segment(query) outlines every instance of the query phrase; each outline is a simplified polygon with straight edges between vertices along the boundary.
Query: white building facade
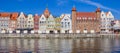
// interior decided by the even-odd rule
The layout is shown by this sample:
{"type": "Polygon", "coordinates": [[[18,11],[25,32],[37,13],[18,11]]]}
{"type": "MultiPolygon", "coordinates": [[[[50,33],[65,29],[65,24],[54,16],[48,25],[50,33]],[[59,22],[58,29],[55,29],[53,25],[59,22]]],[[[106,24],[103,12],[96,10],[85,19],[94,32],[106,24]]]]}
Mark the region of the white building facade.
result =
{"type": "Polygon", "coordinates": [[[3,33],[8,32],[9,28],[10,17],[10,13],[0,13],[0,32],[3,33]]]}
{"type": "Polygon", "coordinates": [[[41,33],[46,33],[47,24],[46,23],[46,17],[42,14],[40,18],[39,19],[39,31],[41,31],[41,33]]]}
{"type": "Polygon", "coordinates": [[[69,14],[64,14],[64,17],[62,14],[61,17],[62,17],[61,22],[61,32],[64,33],[70,33],[68,32],[72,30],[72,26],[71,15],[69,14]]]}
{"type": "Polygon", "coordinates": [[[47,19],[47,31],[50,33],[54,33],[55,31],[55,19],[52,15],[52,13],[47,19]]]}
{"type": "Polygon", "coordinates": [[[120,20],[115,20],[114,23],[114,30],[119,29],[120,29],[120,20]]]}
{"type": "Polygon", "coordinates": [[[27,28],[29,29],[33,29],[34,27],[34,18],[32,14],[29,14],[27,18],[27,28]]]}
{"type": "Polygon", "coordinates": [[[17,29],[26,29],[27,27],[27,19],[24,14],[25,13],[21,12],[17,19],[17,29]]]}
{"type": "Polygon", "coordinates": [[[102,11],[101,14],[101,33],[110,33],[112,28],[114,27],[111,25],[112,20],[113,21],[114,21],[114,17],[112,13],[109,11],[110,12],[106,12],[102,11]]]}

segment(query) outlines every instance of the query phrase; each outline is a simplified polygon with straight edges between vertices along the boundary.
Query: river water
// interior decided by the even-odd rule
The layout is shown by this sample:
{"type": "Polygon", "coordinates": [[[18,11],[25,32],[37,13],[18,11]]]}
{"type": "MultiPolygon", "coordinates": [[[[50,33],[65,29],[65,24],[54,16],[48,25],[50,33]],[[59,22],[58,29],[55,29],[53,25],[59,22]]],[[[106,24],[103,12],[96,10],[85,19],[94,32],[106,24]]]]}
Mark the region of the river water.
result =
{"type": "Polygon", "coordinates": [[[12,38],[10,39],[0,39],[0,53],[11,53],[9,52],[14,53],[120,53],[120,39],[116,38],[115,39],[105,38],[87,38],[71,39],[28,39],[20,38],[22,39],[16,38],[12,38]]]}

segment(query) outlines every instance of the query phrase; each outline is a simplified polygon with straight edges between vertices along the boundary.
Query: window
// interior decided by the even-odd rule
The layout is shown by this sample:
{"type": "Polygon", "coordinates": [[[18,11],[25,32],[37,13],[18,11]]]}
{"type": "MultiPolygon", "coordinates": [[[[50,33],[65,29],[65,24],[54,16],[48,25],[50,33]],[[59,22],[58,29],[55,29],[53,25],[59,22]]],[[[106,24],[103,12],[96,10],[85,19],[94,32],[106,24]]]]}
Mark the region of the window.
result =
{"type": "Polygon", "coordinates": [[[44,17],[42,17],[42,20],[44,20],[44,17]]]}
{"type": "Polygon", "coordinates": [[[111,16],[110,13],[109,16],[111,16]]]}
{"type": "Polygon", "coordinates": [[[62,22],[61,22],[62,24],[64,23],[62,22]]]}
{"type": "Polygon", "coordinates": [[[27,22],[30,23],[30,21],[27,22]]]}
{"type": "Polygon", "coordinates": [[[101,15],[104,16],[104,14],[101,15]]]}
{"type": "Polygon", "coordinates": [[[31,20],[32,17],[28,18],[31,20]]]}
{"type": "Polygon", "coordinates": [[[68,21],[68,19],[65,19],[65,21],[68,21]]]}
{"type": "Polygon", "coordinates": [[[70,23],[71,22],[68,22],[68,26],[70,23]]]}

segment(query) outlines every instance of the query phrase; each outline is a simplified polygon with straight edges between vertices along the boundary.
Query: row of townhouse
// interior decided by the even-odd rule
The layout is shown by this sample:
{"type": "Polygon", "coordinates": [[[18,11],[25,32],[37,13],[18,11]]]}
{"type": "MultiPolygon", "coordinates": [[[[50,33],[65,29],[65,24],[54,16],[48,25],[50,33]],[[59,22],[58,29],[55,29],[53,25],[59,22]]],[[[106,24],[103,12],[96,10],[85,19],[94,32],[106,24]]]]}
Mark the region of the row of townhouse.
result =
{"type": "MultiPolygon", "coordinates": [[[[71,15],[69,14],[63,14],[59,17],[55,17],[51,14],[50,13],[48,9],[46,7],[46,9],[42,15],[35,14],[34,17],[32,14],[28,14],[27,17],[23,12],[19,13],[0,13],[0,22],[1,20],[0,24],[1,28],[0,26],[0,32],[4,33],[7,32],[11,32],[12,33],[16,31],[16,30],[21,32],[18,33],[24,33],[24,31],[30,32],[34,30],[35,33],[58,33],[59,32],[60,34],[60,30],[66,30],[67,32],[66,31],[67,34],[70,29],[71,31],[71,25],[72,27],[71,22],[72,24],[71,19],[71,15]]],[[[64,33],[65,33],[65,32],[61,32],[64,33]]]]}
{"type": "Polygon", "coordinates": [[[72,14],[63,14],[59,17],[54,17],[49,11],[47,7],[44,12],[42,12],[44,13],[40,15],[36,14],[34,15],[30,14],[26,15],[22,12],[20,13],[0,13],[0,32],[4,33],[5,32],[11,32],[11,33],[19,30],[19,33],[23,33],[24,31],[28,32],[32,32],[31,31],[35,33],[98,33],[102,32],[102,33],[106,32],[104,33],[109,33],[111,30],[113,26],[112,26],[111,22],[114,21],[114,17],[110,11],[108,12],[101,11],[100,8],[97,8],[96,11],[92,12],[77,12],[76,7],[73,7],[72,10],[72,14]]]}

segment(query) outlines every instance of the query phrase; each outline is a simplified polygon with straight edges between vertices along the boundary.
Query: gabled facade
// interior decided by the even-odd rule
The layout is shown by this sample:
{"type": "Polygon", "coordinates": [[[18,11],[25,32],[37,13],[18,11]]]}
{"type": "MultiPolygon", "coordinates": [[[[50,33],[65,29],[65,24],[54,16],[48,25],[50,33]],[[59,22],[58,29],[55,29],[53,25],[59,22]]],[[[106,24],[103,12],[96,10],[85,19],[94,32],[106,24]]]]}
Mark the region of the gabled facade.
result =
{"type": "Polygon", "coordinates": [[[55,17],[55,30],[57,30],[57,33],[60,33],[61,27],[61,18],[57,17],[56,19],[55,17]]]}
{"type": "Polygon", "coordinates": [[[48,9],[49,8],[46,8],[46,9],[42,15],[40,16],[39,21],[39,31],[41,31],[41,33],[54,33],[55,29],[55,19],[52,15],[52,13],[51,15],[48,9]]]}
{"type": "Polygon", "coordinates": [[[106,33],[110,33],[110,32],[113,27],[111,24],[112,21],[114,21],[114,17],[110,11],[108,12],[106,12],[102,11],[101,14],[101,33],[106,32],[106,33]]]}
{"type": "Polygon", "coordinates": [[[10,17],[9,29],[10,31],[14,31],[17,27],[17,21],[18,13],[12,13],[10,17]]]}
{"type": "Polygon", "coordinates": [[[40,18],[39,19],[39,31],[42,31],[44,34],[46,31],[47,26],[46,21],[46,17],[42,14],[40,18]]]}
{"type": "Polygon", "coordinates": [[[116,30],[120,29],[120,20],[114,20],[114,27],[113,25],[114,30],[116,30]]]}
{"type": "Polygon", "coordinates": [[[34,19],[34,30],[36,33],[39,29],[39,26],[40,22],[39,24],[39,18],[38,14],[35,14],[34,19]]]}
{"type": "Polygon", "coordinates": [[[51,15],[47,18],[46,23],[47,21],[47,30],[53,32],[54,32],[55,26],[55,18],[51,15]]]}
{"type": "Polygon", "coordinates": [[[23,12],[21,12],[17,19],[17,29],[26,29],[27,27],[27,19],[23,12]]]}
{"type": "Polygon", "coordinates": [[[11,14],[9,13],[0,13],[0,32],[5,31],[3,32],[8,32],[9,29],[10,17],[11,14]]]}
{"type": "Polygon", "coordinates": [[[66,32],[64,33],[69,33],[70,30],[72,30],[72,26],[71,15],[69,14],[62,14],[64,15],[62,19],[61,20],[61,30],[64,30],[66,32]]]}
{"type": "Polygon", "coordinates": [[[33,29],[34,27],[34,19],[32,14],[29,14],[27,18],[27,28],[29,29],[33,29]]]}
{"type": "Polygon", "coordinates": [[[113,25],[114,33],[118,34],[119,32],[120,34],[120,20],[114,20],[114,27],[113,25]]]}

